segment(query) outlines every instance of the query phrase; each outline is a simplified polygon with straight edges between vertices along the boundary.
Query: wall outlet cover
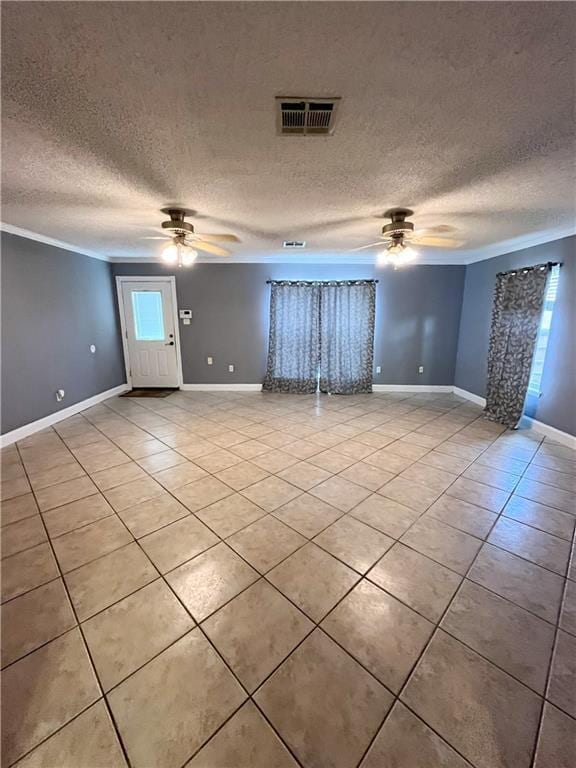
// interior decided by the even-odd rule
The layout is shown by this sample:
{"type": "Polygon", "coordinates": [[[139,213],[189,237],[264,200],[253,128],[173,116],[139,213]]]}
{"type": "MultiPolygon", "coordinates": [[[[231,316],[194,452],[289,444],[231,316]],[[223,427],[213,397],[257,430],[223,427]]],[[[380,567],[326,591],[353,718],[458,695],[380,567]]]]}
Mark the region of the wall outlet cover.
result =
{"type": "Polygon", "coordinates": [[[228,367],[228,371],[231,373],[235,372],[234,371],[234,366],[233,364],[229,364],[228,367]]]}
{"type": "Polygon", "coordinates": [[[209,356],[208,358],[207,356],[207,365],[213,365],[213,358],[209,356]]]}
{"type": "Polygon", "coordinates": [[[424,366],[419,366],[418,371],[419,374],[423,374],[424,370],[424,366]]]}
{"type": "Polygon", "coordinates": [[[376,369],[376,374],[380,374],[381,372],[381,366],[377,366],[376,369]]]}

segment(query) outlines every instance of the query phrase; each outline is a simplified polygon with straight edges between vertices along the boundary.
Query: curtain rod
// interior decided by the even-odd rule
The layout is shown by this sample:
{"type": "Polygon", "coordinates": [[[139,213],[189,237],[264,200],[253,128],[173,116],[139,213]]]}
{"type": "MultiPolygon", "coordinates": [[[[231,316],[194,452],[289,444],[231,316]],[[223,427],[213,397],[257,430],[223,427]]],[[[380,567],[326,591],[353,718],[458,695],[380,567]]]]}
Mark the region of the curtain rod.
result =
{"type": "Polygon", "coordinates": [[[530,266],[517,268],[497,273],[497,276],[503,275],[514,274],[521,272],[526,272],[546,268],[550,269],[556,266],[560,267],[564,266],[562,262],[548,262],[530,266]]]}
{"type": "Polygon", "coordinates": [[[276,280],[268,279],[265,284],[304,285],[316,285],[320,284],[333,285],[349,285],[369,283],[379,283],[379,280],[364,279],[355,280],[329,281],[316,281],[294,280],[276,280]]]}

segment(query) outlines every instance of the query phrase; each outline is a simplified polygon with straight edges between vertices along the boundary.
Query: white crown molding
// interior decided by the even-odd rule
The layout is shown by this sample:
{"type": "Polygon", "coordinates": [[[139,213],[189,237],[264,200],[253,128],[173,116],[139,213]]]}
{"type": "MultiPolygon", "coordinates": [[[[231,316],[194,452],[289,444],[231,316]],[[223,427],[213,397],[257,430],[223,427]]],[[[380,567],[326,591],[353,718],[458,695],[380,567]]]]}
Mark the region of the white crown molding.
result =
{"type": "Polygon", "coordinates": [[[103,401],[127,391],[130,388],[125,384],[123,384],[100,393],[47,416],[4,434],[0,436],[0,447],[4,447],[47,428],[103,401]]]}
{"type": "Polygon", "coordinates": [[[0,230],[23,238],[38,242],[89,257],[108,262],[110,260],[107,256],[43,235],[32,231],[8,224],[0,222],[0,230]]]}
{"type": "Polygon", "coordinates": [[[567,228],[559,230],[555,232],[537,233],[521,236],[516,238],[490,245],[474,250],[466,252],[466,260],[460,263],[470,264],[508,254],[540,245],[543,245],[576,235],[576,226],[572,226],[567,228]]]}

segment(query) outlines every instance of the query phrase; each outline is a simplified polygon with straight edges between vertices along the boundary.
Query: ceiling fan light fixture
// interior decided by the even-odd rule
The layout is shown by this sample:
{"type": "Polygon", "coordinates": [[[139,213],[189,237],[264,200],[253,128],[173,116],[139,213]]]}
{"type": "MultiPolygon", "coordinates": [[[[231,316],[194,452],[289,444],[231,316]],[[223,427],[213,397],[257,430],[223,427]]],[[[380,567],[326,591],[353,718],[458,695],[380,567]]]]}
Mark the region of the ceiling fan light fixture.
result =
{"type": "Polygon", "coordinates": [[[198,256],[198,252],[193,248],[184,242],[181,237],[175,237],[168,246],[162,250],[161,257],[164,262],[172,265],[176,264],[180,267],[187,267],[192,265],[198,256]]]}
{"type": "Polygon", "coordinates": [[[178,246],[171,242],[171,243],[162,250],[161,257],[162,261],[168,264],[174,264],[178,262],[179,253],[178,252],[178,246]]]}
{"type": "Polygon", "coordinates": [[[418,256],[416,251],[404,243],[402,239],[396,239],[388,245],[386,249],[378,254],[376,263],[380,266],[386,266],[390,265],[397,269],[414,261],[418,256]]]}

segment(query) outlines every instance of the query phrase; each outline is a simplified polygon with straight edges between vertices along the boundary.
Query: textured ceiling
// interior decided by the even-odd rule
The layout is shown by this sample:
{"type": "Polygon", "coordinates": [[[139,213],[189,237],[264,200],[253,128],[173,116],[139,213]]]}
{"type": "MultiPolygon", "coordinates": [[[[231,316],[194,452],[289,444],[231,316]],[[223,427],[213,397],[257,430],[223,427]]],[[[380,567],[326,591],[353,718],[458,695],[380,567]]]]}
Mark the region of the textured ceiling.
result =
{"type": "MultiPolygon", "coordinates": [[[[279,256],[283,239],[305,239],[312,254],[328,257],[377,239],[384,210],[397,204],[414,208],[416,226],[447,225],[465,245],[451,256],[456,263],[492,254],[505,246],[563,236],[573,226],[575,195],[574,95],[576,6],[561,2],[405,2],[268,2],[3,2],[3,221],[107,256],[144,258],[158,254],[159,243],[144,239],[164,217],[159,209],[173,202],[197,211],[195,226],[199,232],[234,232],[242,241],[231,247],[237,259],[279,256]],[[342,96],[337,127],[333,137],[279,137],[275,130],[274,96],[342,96]]],[[[424,260],[447,257],[446,251],[423,250],[424,260]]]]}

